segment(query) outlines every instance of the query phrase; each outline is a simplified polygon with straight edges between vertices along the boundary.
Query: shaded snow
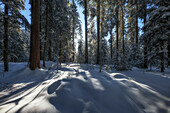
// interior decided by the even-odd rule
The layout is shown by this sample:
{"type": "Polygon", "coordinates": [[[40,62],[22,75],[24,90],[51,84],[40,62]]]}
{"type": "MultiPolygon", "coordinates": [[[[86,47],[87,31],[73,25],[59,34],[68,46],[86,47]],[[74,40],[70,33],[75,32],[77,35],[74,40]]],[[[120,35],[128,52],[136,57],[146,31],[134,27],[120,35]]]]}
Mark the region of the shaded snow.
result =
{"type": "MultiPolygon", "coordinates": [[[[117,73],[104,71],[101,73],[99,73],[99,66],[93,66],[73,64],[69,65],[63,64],[58,73],[56,73],[56,63],[48,62],[47,68],[37,69],[34,71],[28,70],[30,69],[26,67],[26,63],[19,64],[17,63],[10,64],[12,70],[4,75],[0,74],[1,79],[0,84],[1,84],[0,101],[0,113],[7,112],[12,113],[16,112],[27,113],[41,113],[39,112],[48,113],[114,113],[112,112],[119,113],[170,113],[170,82],[169,73],[162,74],[157,72],[147,72],[138,68],[132,70],[134,71],[116,72],[117,73]],[[20,68],[14,68],[18,66],[20,68]]],[[[1,62],[0,66],[2,66],[1,62]]]]}

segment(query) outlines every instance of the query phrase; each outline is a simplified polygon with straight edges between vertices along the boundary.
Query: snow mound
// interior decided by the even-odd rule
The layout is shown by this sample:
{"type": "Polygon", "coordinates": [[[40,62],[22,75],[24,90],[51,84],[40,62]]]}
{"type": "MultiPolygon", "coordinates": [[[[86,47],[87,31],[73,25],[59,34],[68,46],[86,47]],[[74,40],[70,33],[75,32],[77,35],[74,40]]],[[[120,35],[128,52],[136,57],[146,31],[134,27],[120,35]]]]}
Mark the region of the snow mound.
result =
{"type": "Polygon", "coordinates": [[[129,78],[125,75],[121,74],[118,74],[114,75],[114,78],[119,79],[127,79],[129,78]]]}
{"type": "Polygon", "coordinates": [[[35,71],[31,71],[28,67],[24,68],[23,68],[19,70],[7,73],[5,73],[4,77],[2,79],[3,81],[1,82],[8,83],[19,83],[28,82],[37,81],[41,80],[45,78],[45,76],[44,71],[46,70],[40,69],[36,69],[35,71]]]}
{"type": "Polygon", "coordinates": [[[133,107],[133,103],[130,102],[126,96],[126,94],[120,93],[121,89],[118,87],[116,82],[111,83],[110,85],[104,82],[100,81],[99,81],[102,85],[104,88],[104,90],[98,89],[88,82],[80,79],[74,78],[68,78],[70,79],[65,79],[59,80],[53,83],[48,87],[47,91],[49,95],[54,95],[49,97],[49,103],[50,103],[55,106],[56,110],[56,111],[60,111],[62,113],[111,113],[114,111],[124,113],[136,113],[137,109],[133,107]],[[120,100],[125,100],[121,103],[120,100]],[[122,107],[117,107],[120,106],[122,107]]]}

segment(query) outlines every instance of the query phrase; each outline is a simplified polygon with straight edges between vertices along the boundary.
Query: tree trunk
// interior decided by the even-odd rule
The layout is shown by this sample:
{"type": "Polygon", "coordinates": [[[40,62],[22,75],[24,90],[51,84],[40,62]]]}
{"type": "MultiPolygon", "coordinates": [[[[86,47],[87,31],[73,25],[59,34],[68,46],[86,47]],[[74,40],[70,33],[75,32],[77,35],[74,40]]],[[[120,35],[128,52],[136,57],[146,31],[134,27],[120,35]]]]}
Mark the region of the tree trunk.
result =
{"type": "Polygon", "coordinates": [[[161,41],[161,46],[162,50],[161,57],[161,72],[164,72],[165,67],[164,66],[164,50],[163,52],[164,48],[164,41],[161,41]]]}
{"type": "MultiPolygon", "coordinates": [[[[137,46],[138,44],[138,14],[136,14],[136,41],[137,46]]],[[[138,0],[136,0],[136,13],[138,12],[138,0]]]]}
{"type": "Polygon", "coordinates": [[[170,66],[170,35],[168,38],[168,66],[170,66]]]}
{"type": "Polygon", "coordinates": [[[30,56],[31,54],[30,59],[30,68],[31,70],[35,70],[37,67],[40,68],[40,0],[32,0],[32,21],[31,25],[32,23],[31,38],[31,45],[30,56]]]}
{"type": "Polygon", "coordinates": [[[41,46],[42,43],[40,39],[40,60],[43,60],[43,53],[42,50],[43,52],[42,48],[42,44],[41,46]]]}
{"type": "Polygon", "coordinates": [[[46,5],[46,21],[45,32],[44,45],[43,58],[43,67],[47,66],[45,65],[46,53],[47,44],[48,32],[48,2],[46,5]]]}
{"type": "Polygon", "coordinates": [[[100,48],[100,0],[98,0],[97,3],[97,64],[99,64],[100,51],[99,46],[100,48]]]}
{"type": "Polygon", "coordinates": [[[118,58],[118,54],[119,44],[119,31],[118,33],[119,27],[119,18],[118,7],[118,3],[116,3],[116,19],[117,17],[116,26],[116,50],[117,48],[116,53],[117,53],[116,55],[118,58]]]}
{"type": "Polygon", "coordinates": [[[110,45],[111,43],[110,48],[111,59],[112,61],[113,53],[113,43],[112,45],[113,41],[113,38],[112,31],[111,29],[110,36],[110,42],[111,40],[110,45]]]}
{"type": "Polygon", "coordinates": [[[59,57],[58,52],[58,45],[57,47],[57,74],[58,72],[59,67],[58,62],[59,62],[58,55],[59,57]]]}
{"type": "Polygon", "coordinates": [[[125,54],[125,47],[124,43],[125,45],[124,40],[124,15],[123,6],[121,7],[122,13],[122,38],[123,36],[122,43],[123,55],[125,54]]]}
{"type": "MultiPolygon", "coordinates": [[[[60,38],[60,46],[59,44],[60,51],[59,56],[60,54],[60,65],[61,67],[62,59],[62,42],[60,38]]],[[[60,36],[61,38],[61,35],[60,36]]]]}
{"type": "Polygon", "coordinates": [[[74,16],[73,18],[73,29],[72,33],[73,39],[73,63],[75,60],[75,48],[74,35],[74,30],[75,32],[74,25],[74,16]]]}
{"type": "Polygon", "coordinates": [[[70,59],[71,53],[71,47],[70,49],[71,45],[70,47],[71,43],[70,45],[70,40],[68,40],[68,49],[67,47],[68,51],[68,61],[66,62],[71,62],[71,57],[70,59]]]}
{"type": "Polygon", "coordinates": [[[88,64],[88,42],[87,29],[87,0],[85,0],[85,63],[88,64]]]}
{"type": "MultiPolygon", "coordinates": [[[[130,27],[132,28],[130,28],[132,32],[131,35],[131,44],[133,45],[135,42],[135,27],[136,25],[131,22],[130,25],[131,23],[130,27]]],[[[132,15],[131,14],[131,16],[132,16],[132,15]]]]}
{"type": "Polygon", "coordinates": [[[29,58],[29,62],[28,63],[30,67],[30,62],[32,58],[31,59],[32,55],[31,51],[33,48],[32,44],[33,45],[32,41],[33,41],[32,37],[33,39],[32,35],[33,27],[32,22],[33,24],[33,15],[32,17],[33,13],[33,0],[30,0],[31,4],[31,27],[30,40],[30,49],[29,58]]]}
{"type": "MultiPolygon", "coordinates": [[[[3,57],[4,63],[4,72],[7,72],[9,70],[8,67],[8,4],[5,4],[5,11],[4,24],[4,30],[5,28],[4,33],[4,59],[3,57]]],[[[5,1],[8,2],[8,0],[5,1]]]]}
{"type": "MultiPolygon", "coordinates": [[[[148,42],[144,41],[144,68],[148,68],[147,54],[147,44],[146,43],[148,42]]],[[[146,4],[145,2],[144,13],[144,26],[146,23],[146,15],[147,17],[146,12],[146,7],[147,9],[146,4]]],[[[145,33],[145,30],[144,31],[145,33]]]]}
{"type": "Polygon", "coordinates": [[[47,66],[45,65],[46,53],[46,35],[45,38],[44,46],[43,57],[43,67],[47,66]]]}
{"type": "MultiPolygon", "coordinates": [[[[40,60],[43,60],[43,55],[42,44],[41,35],[40,37],[40,60]]],[[[40,35],[41,33],[41,12],[40,14],[40,35]]],[[[41,11],[41,6],[42,8],[41,4],[41,0],[40,1],[40,13],[41,11]]]]}
{"type": "Polygon", "coordinates": [[[100,55],[99,60],[100,58],[100,68],[99,72],[102,72],[102,65],[104,64],[103,57],[104,59],[103,55],[104,56],[102,52],[102,44],[103,46],[102,39],[104,38],[103,35],[103,30],[102,30],[104,22],[104,12],[105,14],[103,6],[104,5],[100,5],[102,6],[101,11],[102,16],[101,14],[100,30],[101,36],[99,48],[101,49],[99,49],[100,55]]]}
{"type": "Polygon", "coordinates": [[[49,43],[49,47],[48,56],[48,60],[51,61],[52,61],[52,48],[51,50],[52,46],[52,43],[50,38],[49,43]]]}

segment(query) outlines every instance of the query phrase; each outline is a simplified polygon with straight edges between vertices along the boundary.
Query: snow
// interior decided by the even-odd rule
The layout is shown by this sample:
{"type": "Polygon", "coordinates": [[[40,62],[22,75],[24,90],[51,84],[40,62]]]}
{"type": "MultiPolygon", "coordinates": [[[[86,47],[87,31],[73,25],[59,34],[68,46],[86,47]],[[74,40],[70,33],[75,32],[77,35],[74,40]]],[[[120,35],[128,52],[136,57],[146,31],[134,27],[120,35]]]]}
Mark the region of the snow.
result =
{"type": "MultiPolygon", "coordinates": [[[[125,71],[121,72],[112,70],[113,71],[109,71],[103,70],[99,74],[99,66],[88,65],[82,64],[83,65],[75,64],[62,64],[61,68],[59,69],[59,73],[57,73],[56,68],[56,63],[51,62],[47,62],[47,68],[37,69],[32,71],[27,67],[27,63],[10,63],[10,71],[6,73],[1,72],[0,75],[1,79],[0,84],[0,113],[6,113],[4,112],[13,113],[42,113],[40,112],[47,113],[114,113],[112,112],[119,113],[170,113],[170,69],[166,70],[166,72],[162,74],[162,73],[155,71],[148,71],[141,69],[137,68],[133,68],[132,71],[125,71]]],[[[3,63],[0,61],[0,67],[3,67],[3,63]]]]}

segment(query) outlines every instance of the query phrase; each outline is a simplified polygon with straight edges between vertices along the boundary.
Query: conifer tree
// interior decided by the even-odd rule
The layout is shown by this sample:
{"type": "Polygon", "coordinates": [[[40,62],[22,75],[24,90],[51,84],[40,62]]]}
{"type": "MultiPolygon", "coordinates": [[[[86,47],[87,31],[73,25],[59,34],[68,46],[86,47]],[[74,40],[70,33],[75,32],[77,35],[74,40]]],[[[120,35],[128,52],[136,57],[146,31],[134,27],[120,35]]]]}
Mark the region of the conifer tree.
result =
{"type": "MultiPolygon", "coordinates": [[[[3,44],[4,51],[3,52],[4,67],[4,71],[8,71],[9,70],[8,63],[9,59],[13,59],[15,57],[17,60],[20,54],[17,55],[14,51],[8,51],[14,48],[14,46],[11,46],[11,43],[15,43],[18,41],[16,40],[21,40],[17,37],[13,37],[18,35],[20,31],[20,27],[23,26],[25,26],[25,28],[29,28],[29,24],[25,17],[20,13],[20,10],[24,10],[25,9],[23,0],[19,0],[15,1],[11,0],[0,0],[1,3],[4,4],[4,13],[1,13],[3,18],[2,20],[4,28],[4,32],[1,33],[4,34],[3,44]],[[14,42],[15,40],[16,42],[14,42]],[[12,37],[14,38],[11,38],[12,37]]],[[[18,42],[17,44],[22,44],[18,42]]],[[[17,47],[16,45],[15,47],[17,47]]]]}
{"type": "Polygon", "coordinates": [[[36,68],[40,68],[40,0],[31,0],[31,18],[32,16],[31,23],[31,39],[30,54],[30,68],[31,70],[35,70],[36,68]]]}
{"type": "Polygon", "coordinates": [[[168,18],[170,18],[169,12],[170,8],[170,6],[169,8],[170,2],[167,0],[164,1],[158,0],[155,3],[155,4],[158,8],[152,11],[150,15],[148,20],[143,28],[145,31],[142,37],[143,39],[143,43],[144,41],[147,45],[148,62],[150,66],[155,65],[161,68],[161,72],[164,72],[165,68],[165,65],[167,61],[168,60],[166,55],[167,53],[166,46],[166,42],[168,42],[169,35],[169,31],[168,29],[170,25],[169,21],[168,23],[168,18]]]}

